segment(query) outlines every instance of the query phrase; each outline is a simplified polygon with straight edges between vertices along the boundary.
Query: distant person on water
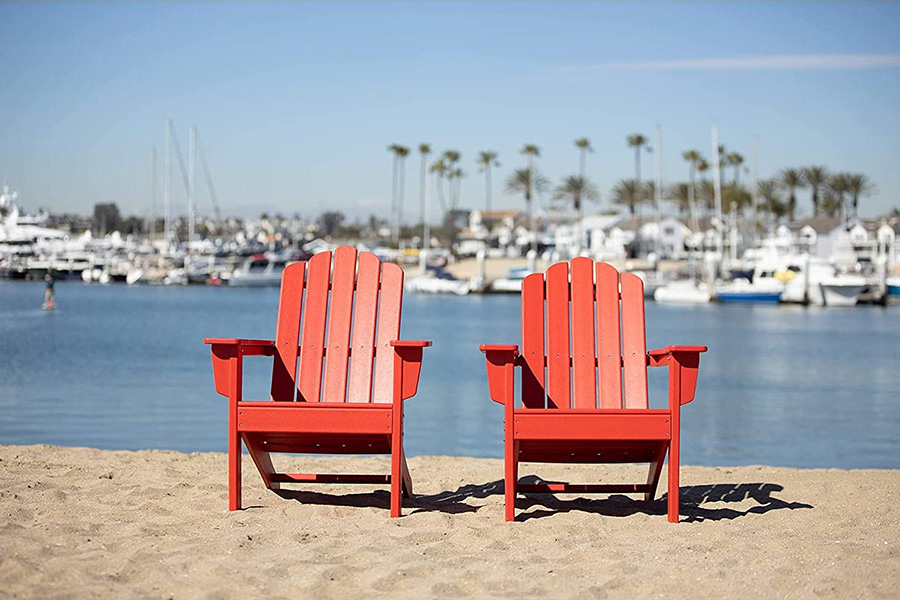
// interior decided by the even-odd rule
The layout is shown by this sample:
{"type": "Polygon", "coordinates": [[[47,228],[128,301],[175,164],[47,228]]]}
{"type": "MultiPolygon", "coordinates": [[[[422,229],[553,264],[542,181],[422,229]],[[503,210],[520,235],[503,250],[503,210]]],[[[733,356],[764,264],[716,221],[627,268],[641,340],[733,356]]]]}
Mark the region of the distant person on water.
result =
{"type": "Polygon", "coordinates": [[[47,309],[55,308],[55,291],[54,289],[55,279],[52,273],[48,271],[44,278],[46,283],[43,306],[47,309]]]}

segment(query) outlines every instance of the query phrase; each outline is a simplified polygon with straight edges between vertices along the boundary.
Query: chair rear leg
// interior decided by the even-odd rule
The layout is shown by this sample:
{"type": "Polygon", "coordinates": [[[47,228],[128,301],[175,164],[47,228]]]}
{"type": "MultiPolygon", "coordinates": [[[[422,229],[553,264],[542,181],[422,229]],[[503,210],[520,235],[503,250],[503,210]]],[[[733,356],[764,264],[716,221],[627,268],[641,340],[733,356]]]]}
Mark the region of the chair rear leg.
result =
{"type": "Polygon", "coordinates": [[[662,444],[656,452],[650,466],[647,481],[649,489],[645,494],[644,499],[647,503],[654,499],[655,494],[668,447],[667,444],[662,444]]]}

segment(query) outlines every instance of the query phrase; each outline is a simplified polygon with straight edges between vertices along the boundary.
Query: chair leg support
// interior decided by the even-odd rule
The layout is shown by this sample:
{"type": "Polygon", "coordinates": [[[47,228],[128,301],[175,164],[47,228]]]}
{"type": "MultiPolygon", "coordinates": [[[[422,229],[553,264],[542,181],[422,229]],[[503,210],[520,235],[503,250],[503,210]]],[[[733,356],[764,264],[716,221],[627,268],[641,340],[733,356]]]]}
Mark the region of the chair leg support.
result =
{"type": "Polygon", "coordinates": [[[229,422],[228,459],[228,476],[229,500],[228,507],[230,511],[241,510],[241,463],[242,459],[241,448],[241,437],[238,431],[237,424],[237,404],[232,401],[229,422]]]}
{"type": "Polygon", "coordinates": [[[403,462],[402,431],[402,413],[399,419],[395,414],[394,423],[394,427],[392,435],[391,451],[390,516],[394,518],[400,517],[402,513],[403,462]]]}
{"type": "Polygon", "coordinates": [[[680,458],[679,453],[679,439],[677,434],[677,430],[673,427],[673,434],[669,452],[668,471],[667,507],[668,521],[676,524],[679,520],[679,462],[680,458]]]}
{"type": "Polygon", "coordinates": [[[401,462],[403,498],[413,498],[413,491],[412,480],[409,471],[405,455],[405,451],[401,449],[401,462]]]}
{"type": "Polygon", "coordinates": [[[505,521],[510,522],[515,520],[515,503],[518,481],[518,442],[510,441],[507,445],[505,455],[505,474],[504,481],[505,503],[505,521]]]}
{"type": "Polygon", "coordinates": [[[647,503],[653,501],[660,477],[667,450],[667,446],[663,445],[656,453],[650,465],[647,481],[649,489],[645,494],[644,499],[647,503]]]}

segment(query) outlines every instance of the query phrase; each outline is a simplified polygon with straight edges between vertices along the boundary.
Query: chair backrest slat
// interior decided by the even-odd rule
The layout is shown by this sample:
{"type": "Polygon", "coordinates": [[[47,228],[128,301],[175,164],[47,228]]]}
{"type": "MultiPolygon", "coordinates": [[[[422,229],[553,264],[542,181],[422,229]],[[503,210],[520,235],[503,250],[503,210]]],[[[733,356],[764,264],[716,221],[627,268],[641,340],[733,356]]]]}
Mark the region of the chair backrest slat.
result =
{"type": "Polygon", "coordinates": [[[643,281],[634,274],[622,273],[621,278],[623,358],[623,371],[625,408],[648,408],[646,348],[643,281]]]}
{"type": "Polygon", "coordinates": [[[544,365],[545,357],[544,332],[545,325],[544,308],[545,287],[543,273],[534,273],[524,278],[522,286],[522,352],[525,362],[522,369],[522,396],[523,406],[527,408],[545,408],[545,393],[544,389],[545,375],[544,365]]]}
{"type": "Polygon", "coordinates": [[[354,291],[356,275],[357,253],[355,247],[343,246],[334,250],[334,263],[332,277],[330,306],[328,318],[327,343],[325,354],[324,382],[322,400],[326,402],[343,402],[346,397],[350,334],[354,300],[354,291]]]}
{"type": "Polygon", "coordinates": [[[316,255],[308,261],[306,285],[306,309],[303,317],[300,364],[300,373],[298,387],[298,401],[316,402],[320,400],[323,359],[331,261],[331,252],[323,252],[316,255]]]}
{"type": "Polygon", "coordinates": [[[373,364],[375,344],[376,321],[378,310],[378,295],[381,271],[381,262],[375,255],[367,252],[361,252],[358,259],[356,299],[353,318],[352,341],[352,352],[350,360],[347,402],[371,402],[373,364]]]}
{"type": "Polygon", "coordinates": [[[573,354],[572,363],[572,407],[576,409],[597,408],[596,370],[596,347],[594,297],[594,261],[585,257],[578,257],[571,261],[572,347],[573,354]]]}
{"type": "Polygon", "coordinates": [[[393,349],[389,342],[398,339],[399,335],[404,274],[402,270],[397,264],[383,264],[381,271],[381,289],[380,293],[377,338],[373,394],[373,402],[388,403],[393,402],[393,349]]]}
{"type": "Polygon", "coordinates": [[[305,263],[300,262],[289,265],[283,271],[278,313],[278,321],[276,331],[276,352],[274,360],[270,397],[274,401],[293,401],[295,396],[300,320],[304,287],[305,263]]]}
{"type": "Polygon", "coordinates": [[[547,408],[570,408],[570,331],[569,308],[569,286],[568,263],[563,262],[552,265],[546,272],[547,302],[547,408]]]}
{"type": "Polygon", "coordinates": [[[568,263],[558,263],[549,267],[545,274],[532,274],[525,278],[522,289],[522,401],[525,408],[568,409],[644,409],[648,408],[646,344],[643,282],[637,276],[627,273],[621,275],[610,265],[579,256],[568,263]]]}
{"type": "Polygon", "coordinates": [[[622,408],[621,360],[619,300],[619,275],[615,268],[605,263],[596,263],[596,303],[598,334],[598,364],[599,370],[600,408],[622,408]]]}

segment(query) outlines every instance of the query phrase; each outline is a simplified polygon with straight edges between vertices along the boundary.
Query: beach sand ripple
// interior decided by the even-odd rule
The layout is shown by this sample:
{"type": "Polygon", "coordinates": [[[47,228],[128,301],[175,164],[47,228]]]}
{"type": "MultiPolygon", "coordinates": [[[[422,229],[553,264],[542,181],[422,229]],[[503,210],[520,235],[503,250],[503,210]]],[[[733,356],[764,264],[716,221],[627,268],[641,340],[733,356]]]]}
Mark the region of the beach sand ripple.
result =
{"type": "MultiPolygon", "coordinates": [[[[900,470],[807,470],[762,467],[682,468],[682,524],[667,524],[664,498],[649,504],[622,494],[592,497],[536,495],[518,499],[519,523],[503,522],[502,460],[420,456],[409,461],[417,498],[406,502],[403,519],[388,518],[389,494],[384,486],[293,486],[278,493],[265,490],[249,458],[244,461],[244,511],[227,512],[224,454],[153,451],[130,452],[44,446],[0,446],[0,595],[15,598],[620,598],[641,597],[664,598],[895,598],[900,596],[900,470]]],[[[520,475],[579,482],[639,481],[644,478],[644,467],[522,465],[520,475]]],[[[276,457],[276,465],[293,472],[388,472],[387,458],[276,457]]]]}

